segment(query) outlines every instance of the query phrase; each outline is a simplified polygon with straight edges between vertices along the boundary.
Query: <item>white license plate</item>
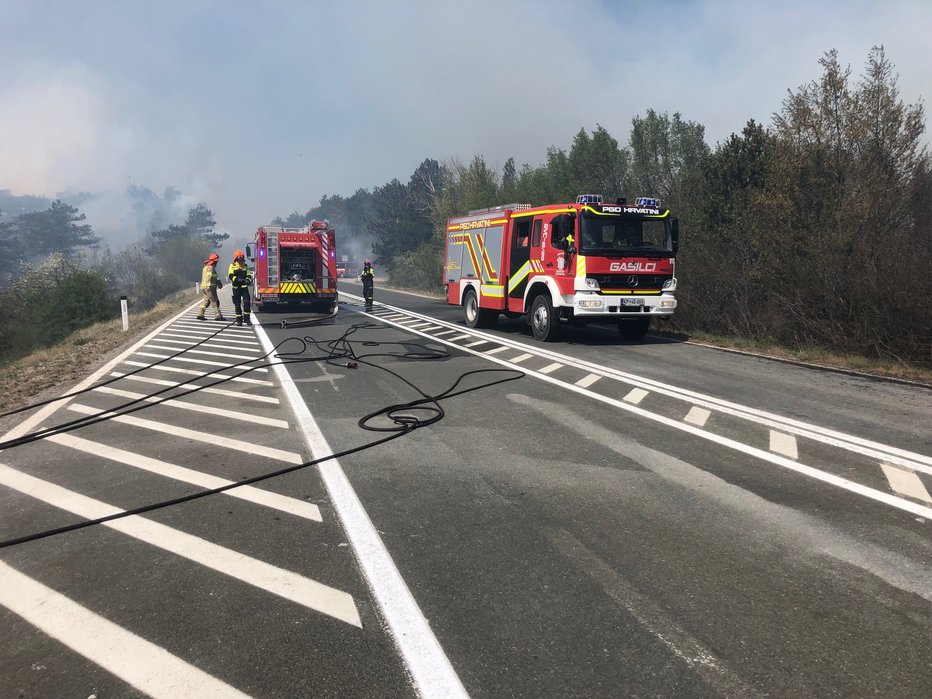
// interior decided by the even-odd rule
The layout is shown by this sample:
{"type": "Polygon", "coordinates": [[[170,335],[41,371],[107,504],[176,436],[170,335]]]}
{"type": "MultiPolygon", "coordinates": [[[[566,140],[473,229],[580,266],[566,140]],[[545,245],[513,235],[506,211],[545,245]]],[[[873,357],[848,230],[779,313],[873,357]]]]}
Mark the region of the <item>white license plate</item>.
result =
{"type": "Polygon", "coordinates": [[[644,306],[644,299],[640,298],[621,298],[620,302],[622,306],[644,306]]]}

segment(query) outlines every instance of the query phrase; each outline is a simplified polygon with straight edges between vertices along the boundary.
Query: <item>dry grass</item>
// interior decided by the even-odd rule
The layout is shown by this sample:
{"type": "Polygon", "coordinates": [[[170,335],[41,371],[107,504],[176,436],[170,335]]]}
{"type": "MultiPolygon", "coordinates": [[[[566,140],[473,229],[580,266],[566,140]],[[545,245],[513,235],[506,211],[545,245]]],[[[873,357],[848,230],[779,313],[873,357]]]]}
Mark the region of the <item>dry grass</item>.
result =
{"type": "Polygon", "coordinates": [[[58,344],[0,366],[0,385],[5,386],[0,396],[0,413],[37,401],[61,395],[68,388],[137,340],[142,334],[198,300],[189,289],[168,297],[148,311],[130,315],[130,331],[123,333],[121,319],[99,323],[75,332],[58,344]]]}

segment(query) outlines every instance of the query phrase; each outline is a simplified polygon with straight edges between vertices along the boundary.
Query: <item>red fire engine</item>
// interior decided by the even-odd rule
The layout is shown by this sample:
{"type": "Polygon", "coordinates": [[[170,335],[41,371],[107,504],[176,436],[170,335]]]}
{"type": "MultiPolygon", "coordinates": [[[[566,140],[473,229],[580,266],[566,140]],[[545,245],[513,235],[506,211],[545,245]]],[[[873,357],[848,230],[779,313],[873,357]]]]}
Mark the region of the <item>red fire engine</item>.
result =
{"type": "Polygon", "coordinates": [[[337,282],[335,232],[326,221],[315,220],[303,228],[285,228],[275,225],[259,226],[254,243],[246,246],[247,258],[254,263],[254,303],[259,311],[278,304],[301,304],[316,312],[332,312],[337,302],[337,282]]]}
{"type": "Polygon", "coordinates": [[[532,207],[528,204],[511,204],[471,211],[467,215],[448,219],[443,281],[446,286],[448,303],[463,306],[468,327],[487,327],[494,324],[501,312],[512,318],[526,313],[534,335],[540,341],[554,340],[562,323],[580,326],[592,322],[613,322],[625,339],[640,339],[647,333],[652,318],[670,319],[676,307],[675,257],[678,246],[678,220],[654,198],[639,197],[632,206],[621,198],[607,204],[601,195],[579,195],[575,203],[532,207]]]}

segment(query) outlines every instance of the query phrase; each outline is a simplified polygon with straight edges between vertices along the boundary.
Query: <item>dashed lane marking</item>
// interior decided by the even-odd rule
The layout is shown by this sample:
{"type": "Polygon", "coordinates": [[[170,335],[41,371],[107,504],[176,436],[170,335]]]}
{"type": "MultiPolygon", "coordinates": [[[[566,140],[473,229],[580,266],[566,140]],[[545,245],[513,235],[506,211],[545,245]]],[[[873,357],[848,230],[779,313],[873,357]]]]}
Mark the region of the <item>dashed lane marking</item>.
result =
{"type": "MultiPolygon", "coordinates": [[[[199,389],[199,392],[213,394],[241,400],[279,405],[279,399],[274,397],[258,395],[237,391],[208,387],[202,387],[196,384],[179,384],[175,382],[136,375],[129,376],[121,372],[111,372],[110,376],[118,378],[122,377],[126,380],[168,387],[175,387],[183,389],[199,389]]],[[[218,376],[214,374],[211,378],[218,376]]]]}
{"type": "MultiPolygon", "coordinates": [[[[300,605],[360,628],[361,622],[354,600],[349,594],[300,575],[138,515],[134,515],[106,522],[102,525],[192,561],[300,605]]],[[[120,513],[124,510],[15,470],[0,463],[0,483],[42,502],[87,519],[95,519],[120,513]]]]}
{"type": "Polygon", "coordinates": [[[420,322],[420,323],[413,324],[408,327],[422,329],[426,329],[428,328],[426,327],[431,325],[431,323],[420,322]]]}
{"type": "Polygon", "coordinates": [[[155,403],[180,409],[203,413],[240,421],[284,429],[290,429],[287,421],[249,414],[242,411],[236,411],[202,405],[178,399],[171,399],[165,400],[161,397],[149,397],[145,394],[115,388],[108,386],[94,388],[95,392],[138,400],[150,403],[155,403]]]}
{"type": "Polygon", "coordinates": [[[471,335],[466,334],[462,334],[454,337],[449,338],[450,341],[458,341],[472,337],[471,335]]]}
{"type": "Polygon", "coordinates": [[[254,334],[248,330],[241,330],[217,325],[211,326],[206,326],[202,323],[198,322],[180,322],[172,325],[171,328],[181,330],[208,330],[212,334],[220,331],[217,337],[221,337],[225,335],[230,335],[234,337],[254,337],[254,334]]]}
{"type": "Polygon", "coordinates": [[[709,410],[696,406],[692,406],[684,419],[687,422],[703,428],[711,414],[709,410]]]}
{"type": "Polygon", "coordinates": [[[499,346],[485,351],[483,353],[489,355],[498,353],[504,351],[509,348],[503,346],[499,346]]]}
{"type": "MultiPolygon", "coordinates": [[[[162,333],[158,336],[158,340],[162,341],[167,337],[199,340],[213,335],[210,333],[203,333],[194,331],[188,332],[173,332],[167,331],[162,333]]],[[[223,338],[223,342],[238,345],[257,347],[259,346],[257,342],[251,341],[227,338],[223,338]]]]}
{"type": "Polygon", "coordinates": [[[623,399],[627,402],[632,404],[637,405],[649,394],[649,392],[639,388],[634,388],[625,395],[623,399]]]}
{"type": "MultiPolygon", "coordinates": [[[[143,356],[164,359],[171,359],[171,361],[175,361],[221,367],[228,368],[233,368],[228,362],[216,362],[212,361],[179,356],[175,357],[156,353],[139,351],[133,356],[143,356]]],[[[239,367],[244,370],[247,369],[252,372],[256,372],[267,373],[267,369],[262,367],[239,367]]],[[[256,358],[247,358],[251,360],[256,358]]],[[[173,350],[176,348],[169,348],[173,350]]]]}
{"type": "Polygon", "coordinates": [[[227,379],[234,382],[265,386],[271,387],[275,385],[271,382],[242,376],[233,376],[219,372],[210,374],[209,377],[202,372],[165,365],[152,365],[148,363],[129,360],[125,360],[121,363],[131,366],[142,367],[155,371],[162,371],[172,373],[179,373],[199,377],[227,379]]]}
{"type": "Polygon", "coordinates": [[[208,349],[212,348],[252,353],[261,354],[261,350],[256,346],[250,347],[230,344],[226,344],[227,340],[214,340],[206,342],[199,342],[195,340],[188,339],[184,340],[166,337],[163,335],[157,338],[157,342],[166,344],[179,345],[186,347],[198,347],[204,349],[208,349]]]}
{"type": "Polygon", "coordinates": [[[773,452],[794,459],[798,459],[798,455],[797,442],[795,437],[791,435],[771,429],[769,432],[769,449],[773,452]]]}
{"type": "Polygon", "coordinates": [[[932,498],[922,482],[914,472],[888,463],[881,463],[881,467],[893,491],[906,496],[932,504],[932,498]]]}
{"type": "Polygon", "coordinates": [[[479,340],[467,344],[464,346],[469,347],[474,347],[483,344],[489,344],[489,342],[485,340],[479,340]]]}
{"type": "Polygon", "coordinates": [[[533,357],[533,355],[528,353],[524,353],[517,356],[509,360],[511,363],[520,363],[529,359],[533,357]]]}
{"type": "MultiPolygon", "coordinates": [[[[211,350],[190,349],[185,351],[186,354],[194,354],[235,359],[246,361],[251,360],[258,359],[259,357],[240,354],[234,354],[218,352],[211,350]]],[[[150,343],[145,346],[148,349],[166,350],[176,352],[182,348],[154,344],[150,343]]],[[[249,350],[240,350],[243,351],[251,351],[249,350]]]]}
{"type": "Polygon", "coordinates": [[[231,449],[294,464],[304,463],[303,457],[299,454],[235,439],[228,437],[219,437],[186,428],[128,415],[120,415],[107,411],[102,412],[89,406],[75,403],[68,406],[68,410],[86,415],[93,415],[142,428],[217,446],[231,449]]]}
{"type": "Polygon", "coordinates": [[[174,699],[178,697],[216,697],[220,699],[249,699],[247,695],[175,656],[158,646],[128,631],[21,573],[0,560],[0,603],[42,632],[126,682],[145,695],[158,699],[174,699]]]}
{"type": "Polygon", "coordinates": [[[445,330],[445,331],[432,334],[434,335],[432,336],[438,336],[436,337],[448,335],[458,332],[455,330],[445,330]]]}
{"type": "MultiPolygon", "coordinates": [[[[179,481],[195,485],[209,490],[232,484],[232,481],[205,473],[68,434],[51,435],[47,440],[57,444],[179,481]]],[[[234,497],[303,518],[322,522],[322,517],[318,506],[312,503],[285,496],[248,485],[243,486],[222,492],[222,495],[234,497]]]]}
{"type": "Polygon", "coordinates": [[[549,374],[563,367],[564,365],[558,362],[554,362],[546,366],[539,370],[541,374],[549,374]]]}
{"type": "Polygon", "coordinates": [[[575,385],[582,387],[587,387],[592,385],[602,377],[599,374],[591,373],[576,382],[575,381],[575,385]]]}

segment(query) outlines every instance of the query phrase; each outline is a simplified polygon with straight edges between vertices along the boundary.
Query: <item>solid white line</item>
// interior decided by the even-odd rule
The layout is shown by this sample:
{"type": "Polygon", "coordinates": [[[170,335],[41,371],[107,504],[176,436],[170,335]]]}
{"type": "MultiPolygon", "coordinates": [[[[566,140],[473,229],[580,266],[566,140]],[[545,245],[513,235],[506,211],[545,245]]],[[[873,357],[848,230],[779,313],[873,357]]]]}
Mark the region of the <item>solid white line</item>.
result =
{"type": "Polygon", "coordinates": [[[623,399],[628,402],[636,405],[640,403],[649,393],[642,389],[638,388],[634,388],[626,394],[623,399]]]}
{"type": "Polygon", "coordinates": [[[769,430],[769,449],[774,452],[793,459],[798,459],[797,442],[795,436],[773,430],[769,430]]]}
{"type": "Polygon", "coordinates": [[[489,342],[485,340],[479,340],[467,344],[464,346],[469,347],[474,347],[483,344],[489,344],[489,342]]]}
{"type": "MultiPolygon", "coordinates": [[[[644,418],[687,433],[779,466],[811,478],[927,519],[932,519],[932,507],[926,507],[795,461],[705,430],[612,398],[573,385],[539,372],[531,370],[522,370],[528,375],[595,400],[632,413],[644,418]]],[[[471,350],[442,339],[437,340],[442,343],[458,348],[494,363],[509,367],[516,362],[488,355],[477,350],[471,350]]],[[[509,344],[506,339],[489,335],[490,339],[509,344]]],[[[585,362],[596,370],[605,369],[585,362]]],[[[838,445],[855,451],[849,445],[838,445]]],[[[517,347],[527,347],[516,343],[510,343],[517,347]]],[[[423,333],[425,337],[438,337],[423,333]]]]}
{"type": "MultiPolygon", "coordinates": [[[[538,357],[561,361],[570,366],[599,373],[621,382],[644,387],[657,393],[693,403],[718,412],[732,415],[765,426],[775,428],[870,457],[890,461],[924,473],[932,475],[932,457],[806,423],[667,384],[640,376],[627,373],[536,346],[533,350],[538,357]]],[[[471,330],[471,334],[477,338],[481,337],[524,351],[529,349],[528,345],[499,336],[471,330]]],[[[406,311],[407,316],[420,318],[462,332],[462,326],[411,311],[406,311]]],[[[394,307],[383,304],[387,308],[395,310],[394,307]]]]}
{"type": "Polygon", "coordinates": [[[105,619],[57,592],[28,577],[0,560],[0,603],[45,634],[124,681],[145,695],[160,699],[175,699],[179,697],[237,699],[249,696],[150,642],[105,619]]]}
{"type": "Polygon", "coordinates": [[[894,492],[932,504],[932,498],[919,477],[913,472],[891,464],[881,463],[882,469],[890,485],[894,492]]]}
{"type": "MultiPolygon", "coordinates": [[[[80,391],[94,384],[127,357],[130,356],[151,339],[155,337],[172,323],[189,311],[189,307],[185,309],[163,323],[129,348],[105,364],[65,393],[80,391]]],[[[44,406],[6,433],[0,441],[6,441],[20,437],[44,421],[57,410],[68,402],[68,400],[58,401],[44,406]]]]}
{"type": "Polygon", "coordinates": [[[583,387],[587,387],[593,384],[601,378],[603,378],[598,374],[590,373],[585,377],[575,382],[575,385],[583,387]]]}
{"type": "MultiPolygon", "coordinates": [[[[199,389],[199,392],[219,395],[239,400],[272,404],[279,404],[279,399],[267,396],[255,395],[248,393],[210,387],[205,388],[197,385],[188,383],[180,384],[170,381],[146,377],[139,375],[128,376],[121,372],[110,372],[110,376],[115,377],[122,377],[126,380],[146,383],[163,386],[172,386],[183,389],[199,389]]],[[[220,376],[216,374],[212,376],[220,376]]]]}
{"type": "MultiPolygon", "coordinates": [[[[243,362],[260,359],[261,357],[250,356],[241,354],[234,354],[218,352],[209,350],[192,349],[186,351],[185,354],[194,354],[228,358],[241,360],[243,362]]],[[[183,348],[160,345],[150,343],[146,345],[147,349],[167,350],[172,352],[176,352],[183,348]]],[[[252,351],[244,349],[242,351],[252,351]]]]}
{"type": "MultiPolygon", "coordinates": [[[[162,365],[153,366],[148,363],[129,360],[124,360],[123,363],[131,366],[140,367],[146,367],[150,370],[184,374],[199,377],[206,377],[203,372],[185,369],[162,364],[162,365]]],[[[234,376],[218,372],[211,374],[209,378],[224,378],[236,382],[265,386],[273,386],[273,382],[256,379],[246,377],[234,376]]]]}
{"type": "MultiPolygon", "coordinates": [[[[165,337],[182,338],[195,341],[199,341],[211,336],[211,333],[202,333],[195,331],[185,332],[165,331],[158,336],[158,340],[162,341],[165,337]]],[[[254,341],[248,340],[233,339],[220,336],[216,336],[226,343],[232,343],[236,345],[241,345],[253,347],[259,347],[259,343],[254,341]]]]}
{"type": "Polygon", "coordinates": [[[500,347],[496,347],[489,350],[484,351],[484,355],[485,354],[489,355],[498,353],[504,351],[509,348],[502,346],[498,346],[500,347]]]}
{"type": "Polygon", "coordinates": [[[540,368],[540,372],[544,374],[549,374],[563,367],[564,365],[560,363],[554,362],[541,369],[540,368]]]}
{"type": "MultiPolygon", "coordinates": [[[[361,622],[352,596],[345,592],[206,540],[137,515],[103,523],[105,526],[288,600],[360,628],[361,622]]],[[[15,470],[0,463],[0,483],[31,497],[86,519],[95,519],[123,512],[124,510],[15,470]]]]}
{"type": "Polygon", "coordinates": [[[520,363],[524,361],[533,357],[534,355],[528,353],[524,353],[513,358],[509,360],[512,363],[520,363]]]}
{"type": "Polygon", "coordinates": [[[198,343],[189,339],[183,340],[166,337],[164,333],[155,340],[160,343],[173,344],[181,345],[185,347],[198,347],[204,349],[213,348],[261,354],[261,350],[256,346],[252,347],[240,346],[225,344],[226,340],[213,340],[209,342],[198,343]]]}
{"type": "Polygon", "coordinates": [[[685,421],[703,428],[711,414],[709,410],[695,406],[692,406],[684,419],[685,421]]]}
{"type": "MultiPolygon", "coordinates": [[[[225,486],[235,482],[223,478],[92,441],[66,434],[50,435],[47,440],[52,442],[168,478],[198,486],[208,490],[225,486]]],[[[322,522],[322,517],[318,505],[244,484],[221,494],[237,498],[304,518],[322,522]]]]}
{"type": "Polygon", "coordinates": [[[228,448],[293,464],[301,464],[305,461],[300,454],[295,453],[255,444],[227,437],[214,436],[209,434],[185,428],[127,415],[116,415],[111,412],[102,412],[94,408],[80,404],[73,404],[68,406],[69,410],[82,414],[106,417],[111,420],[166,434],[189,439],[213,445],[219,447],[228,448]]]}
{"type": "MultiPolygon", "coordinates": [[[[179,356],[177,357],[171,357],[171,361],[176,361],[228,368],[234,368],[229,362],[215,362],[208,360],[203,360],[179,356]]],[[[165,355],[156,353],[137,351],[135,355],[164,359],[169,359],[170,355],[165,355]]],[[[235,368],[245,371],[267,373],[267,368],[257,367],[250,367],[243,366],[235,368]]]]}
{"type": "MultiPolygon", "coordinates": [[[[318,465],[322,478],[362,570],[419,694],[427,699],[469,697],[373,525],[337,460],[331,459],[318,465]]],[[[273,368],[291,405],[310,451],[317,458],[334,453],[284,365],[276,364],[273,368]]],[[[265,349],[271,350],[272,344],[263,328],[256,324],[255,329],[265,349]]]]}
{"type": "MultiPolygon", "coordinates": [[[[249,414],[242,411],[236,411],[202,405],[178,399],[163,400],[159,404],[180,409],[203,413],[234,420],[284,429],[289,429],[288,423],[282,420],[249,414]]],[[[94,392],[123,397],[151,403],[158,403],[162,397],[149,397],[145,394],[119,389],[109,386],[95,388],[94,392]]]]}

